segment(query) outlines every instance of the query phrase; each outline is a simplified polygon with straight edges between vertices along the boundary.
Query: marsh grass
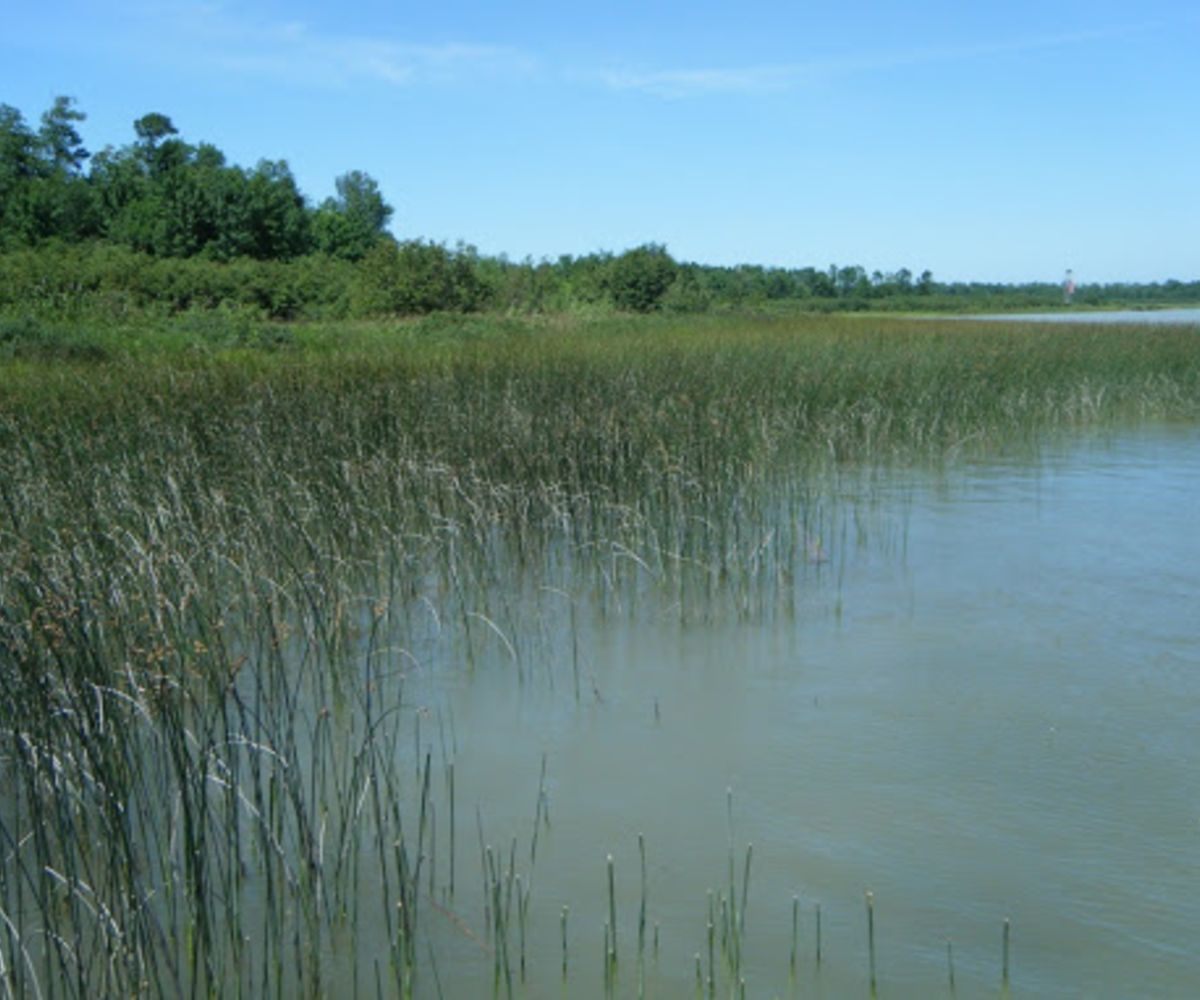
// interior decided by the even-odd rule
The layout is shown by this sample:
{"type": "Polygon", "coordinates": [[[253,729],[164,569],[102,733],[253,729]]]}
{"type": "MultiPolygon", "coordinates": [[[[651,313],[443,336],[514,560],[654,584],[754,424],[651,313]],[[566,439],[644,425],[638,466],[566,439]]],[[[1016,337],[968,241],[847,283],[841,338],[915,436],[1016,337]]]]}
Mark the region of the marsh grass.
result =
{"type": "MultiPolygon", "coordinates": [[[[0,742],[0,992],[7,996],[272,996],[415,991],[418,974],[442,987],[420,948],[423,921],[438,912],[490,953],[498,992],[517,991],[526,974],[526,934],[539,832],[550,828],[542,765],[526,876],[517,872],[515,840],[507,853],[480,842],[484,921],[472,927],[455,905],[453,757],[442,744],[446,794],[440,801],[417,735],[415,769],[401,765],[415,716],[403,684],[424,628],[447,633],[463,670],[506,664],[517,684],[533,682],[528,649],[539,620],[571,621],[570,689],[579,697],[577,609],[629,615],[649,588],[689,619],[794,613],[794,584],[826,558],[822,545],[847,505],[870,497],[873,472],[899,462],[943,462],[1072,428],[1138,420],[1195,419],[1200,411],[1200,358],[1193,329],[1027,329],[872,320],[649,320],[429,321],[389,327],[299,328],[285,341],[174,329],[160,344],[147,332],[54,340],[29,327],[11,328],[0,374],[0,742]],[[334,966],[367,923],[386,928],[387,952],[334,966]]],[[[728,889],[708,899],[705,964],[696,956],[697,989],[725,980],[740,985],[751,850],[737,886],[731,830],[728,889]]],[[[619,923],[609,862],[604,982],[616,988],[619,923]]],[[[642,844],[638,979],[645,961],[646,879],[642,844]]],[[[562,977],[568,977],[567,910],[562,910],[562,977]]]]}

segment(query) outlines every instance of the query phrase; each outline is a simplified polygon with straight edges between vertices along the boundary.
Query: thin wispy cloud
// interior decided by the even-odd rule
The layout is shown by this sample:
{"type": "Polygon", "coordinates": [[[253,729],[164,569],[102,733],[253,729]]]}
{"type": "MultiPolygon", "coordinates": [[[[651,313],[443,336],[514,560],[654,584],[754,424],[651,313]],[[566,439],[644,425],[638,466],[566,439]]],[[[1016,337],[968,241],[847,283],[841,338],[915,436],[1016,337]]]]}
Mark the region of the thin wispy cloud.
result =
{"type": "Polygon", "coordinates": [[[604,86],[616,91],[638,91],[662,98],[680,98],[724,94],[754,95],[790,89],[797,81],[800,69],[795,66],[774,66],[766,65],[724,69],[717,68],[647,72],[613,70],[601,72],[597,77],[604,86]]]}
{"type": "Polygon", "coordinates": [[[601,71],[594,77],[601,85],[616,91],[638,92],[665,99],[681,99],[720,95],[758,95],[782,92],[835,79],[931,64],[962,62],[992,56],[1056,49],[1129,36],[1160,26],[1154,23],[1055,34],[1003,41],[889,52],[854,54],[780,64],[755,65],[727,68],[716,67],[642,71],[622,69],[601,71]]]}
{"type": "Polygon", "coordinates": [[[144,12],[157,36],[157,50],[170,49],[172,58],[229,72],[315,86],[342,86],[365,81],[400,87],[426,83],[449,84],[471,79],[530,75],[538,66],[532,56],[511,47],[465,42],[423,44],[410,41],[324,32],[303,21],[285,22],[246,18],[224,3],[184,3],[157,6],[144,12]]]}

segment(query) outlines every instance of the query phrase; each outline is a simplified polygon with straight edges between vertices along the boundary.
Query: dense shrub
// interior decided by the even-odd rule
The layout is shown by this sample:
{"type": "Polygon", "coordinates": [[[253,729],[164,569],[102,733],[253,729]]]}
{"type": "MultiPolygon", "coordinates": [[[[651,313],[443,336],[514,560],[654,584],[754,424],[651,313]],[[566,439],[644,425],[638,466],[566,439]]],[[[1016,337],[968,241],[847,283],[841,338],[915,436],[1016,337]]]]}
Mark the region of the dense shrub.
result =
{"type": "Polygon", "coordinates": [[[47,325],[30,317],[0,319],[0,359],[101,361],[108,359],[109,353],[104,346],[89,336],[87,331],[77,327],[68,328],[47,325]]]}
{"type": "Polygon", "coordinates": [[[472,255],[466,250],[451,251],[439,244],[414,241],[399,243],[386,240],[379,242],[356,267],[350,287],[350,311],[356,316],[408,315],[423,314],[439,310],[474,311],[485,304],[487,290],[474,270],[472,255]]]}
{"type": "Polygon", "coordinates": [[[344,315],[353,265],[320,254],[292,261],[264,261],[245,258],[224,262],[198,258],[159,258],[106,243],[70,244],[51,242],[34,249],[24,249],[0,255],[0,309],[63,319],[85,316],[119,320],[135,314],[169,315],[189,310],[247,306],[272,319],[337,318],[344,315]]]}
{"type": "Polygon", "coordinates": [[[667,292],[676,279],[677,265],[662,245],[647,244],[625,252],[608,263],[605,271],[604,282],[614,305],[621,309],[639,312],[650,312],[660,307],[667,292]]]}

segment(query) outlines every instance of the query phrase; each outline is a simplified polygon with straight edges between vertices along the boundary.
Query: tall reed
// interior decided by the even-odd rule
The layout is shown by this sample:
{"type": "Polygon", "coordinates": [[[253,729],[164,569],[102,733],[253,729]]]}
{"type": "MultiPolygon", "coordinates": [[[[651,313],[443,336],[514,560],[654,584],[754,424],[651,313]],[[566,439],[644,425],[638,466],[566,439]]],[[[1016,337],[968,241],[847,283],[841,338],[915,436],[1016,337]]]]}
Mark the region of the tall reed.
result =
{"type": "MultiPolygon", "coordinates": [[[[892,461],[939,461],[1067,428],[1133,419],[1194,419],[1200,412],[1200,359],[1193,330],[1054,329],[848,320],[708,319],[533,323],[418,338],[412,329],[305,332],[296,351],[198,350],[114,342],[103,361],[3,362],[0,375],[0,765],[8,792],[0,806],[0,984],[15,995],[323,995],[343,974],[367,926],[383,927],[389,953],[350,961],[352,989],[420,993],[423,924],[436,903],[439,839],[447,902],[456,893],[454,768],[444,752],[446,799],[438,798],[404,679],[423,636],[444,628],[467,667],[505,666],[517,684],[529,683],[530,610],[570,607],[573,689],[580,690],[579,606],[620,614],[649,586],[660,589],[686,619],[788,613],[796,583],[827,557],[820,543],[848,491],[892,461]]],[[[485,935],[502,988],[512,989],[511,948],[522,964],[531,881],[519,883],[515,933],[510,918],[516,866],[483,849],[485,935]]],[[[731,832],[728,891],[708,908],[708,990],[715,989],[718,930],[734,985],[740,983],[751,851],[737,892],[731,832]]],[[[547,792],[539,785],[529,863],[549,822],[547,792]]],[[[645,856],[637,954],[645,956],[645,856]]],[[[616,904],[610,901],[608,952],[617,952],[616,904]]]]}

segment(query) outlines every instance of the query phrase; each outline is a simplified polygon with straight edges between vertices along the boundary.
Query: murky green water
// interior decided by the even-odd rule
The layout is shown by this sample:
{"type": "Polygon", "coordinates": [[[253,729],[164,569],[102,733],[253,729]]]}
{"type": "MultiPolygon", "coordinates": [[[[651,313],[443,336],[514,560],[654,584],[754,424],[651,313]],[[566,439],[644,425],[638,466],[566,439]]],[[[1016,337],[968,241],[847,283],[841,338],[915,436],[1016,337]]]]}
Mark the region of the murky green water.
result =
{"type": "MultiPolygon", "coordinates": [[[[434,895],[456,918],[428,909],[422,919],[445,996],[490,995],[494,963],[485,940],[480,840],[515,858],[529,897],[526,982],[519,982],[517,931],[508,940],[516,993],[531,996],[601,996],[604,925],[608,917],[606,856],[614,856],[618,933],[617,996],[638,994],[639,832],[645,836],[647,867],[646,993],[661,996],[692,995],[697,952],[707,973],[708,890],[728,895],[731,843],[740,895],[747,845],[753,843],[741,971],[748,996],[865,995],[869,989],[865,889],[875,894],[879,994],[918,997],[949,993],[945,941],[952,938],[958,995],[994,995],[1001,985],[1002,921],[1011,918],[1011,990],[1016,996],[1184,996],[1200,982],[1200,572],[1200,430],[1158,429],[1061,444],[1034,462],[1022,457],[933,473],[901,472],[879,486],[869,526],[822,539],[790,615],[752,624],[681,625],[678,609],[645,602],[602,619],[584,606],[572,634],[567,615],[543,623],[542,642],[526,642],[523,682],[501,641],[469,674],[448,647],[419,650],[408,683],[409,710],[422,709],[421,752],[456,760],[456,895],[448,897],[449,839],[446,801],[438,805],[434,895]],[[530,848],[543,754],[550,822],[540,828],[535,862],[530,848]],[[790,978],[793,894],[799,896],[798,972],[790,978]],[[561,907],[568,906],[568,975],[562,978],[561,907]],[[815,906],[822,914],[822,964],[815,964],[815,906]]],[[[717,941],[718,995],[730,995],[717,941]]],[[[421,991],[437,995],[427,969],[421,991]]],[[[369,962],[369,934],[358,945],[369,962]]]]}

